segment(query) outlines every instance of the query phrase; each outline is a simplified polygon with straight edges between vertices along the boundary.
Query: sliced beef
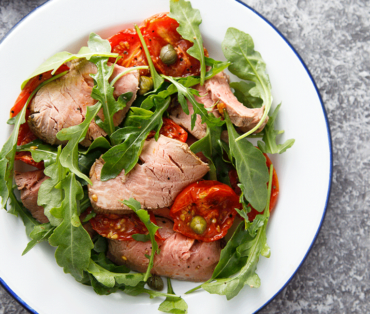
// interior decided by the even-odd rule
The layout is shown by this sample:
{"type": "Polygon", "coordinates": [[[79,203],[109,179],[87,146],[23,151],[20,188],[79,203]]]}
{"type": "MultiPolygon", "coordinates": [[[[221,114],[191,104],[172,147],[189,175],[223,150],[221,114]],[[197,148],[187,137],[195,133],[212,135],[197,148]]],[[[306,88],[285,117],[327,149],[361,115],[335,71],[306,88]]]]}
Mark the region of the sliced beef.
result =
{"type": "MultiPolygon", "coordinates": [[[[210,242],[202,242],[188,238],[180,234],[173,231],[173,223],[169,220],[165,218],[157,218],[157,223],[160,228],[159,232],[163,240],[157,240],[161,254],[156,254],[154,260],[154,265],[151,271],[152,274],[169,277],[174,279],[200,282],[205,281],[211,278],[213,271],[218,262],[220,257],[221,247],[220,241],[210,242]]],[[[108,252],[107,254],[108,258],[118,265],[126,265],[131,269],[140,272],[145,272],[149,261],[145,254],[151,255],[151,242],[125,241],[109,240],[108,252]]]]}
{"type": "MultiPolygon", "coordinates": [[[[17,186],[20,191],[21,196],[21,200],[24,206],[29,210],[33,217],[41,223],[47,223],[49,222],[48,218],[44,214],[44,208],[37,205],[37,201],[39,189],[42,183],[48,178],[43,172],[43,170],[35,170],[37,171],[21,172],[15,172],[15,179],[17,186]]],[[[88,222],[83,224],[83,226],[92,239],[96,233],[92,228],[90,222],[88,222]]]]}
{"type": "MultiPolygon", "coordinates": [[[[33,133],[46,142],[50,144],[62,144],[55,136],[61,129],[80,124],[85,118],[87,107],[95,104],[97,101],[90,97],[94,83],[89,74],[96,73],[97,70],[95,65],[85,60],[78,60],[73,62],[69,73],[58,79],[49,83],[40,89],[36,94],[30,105],[30,115],[28,123],[33,133]]],[[[124,109],[116,113],[114,117],[115,126],[121,123],[128,110],[135,98],[138,89],[139,71],[132,71],[120,78],[115,85],[114,96],[117,97],[123,93],[128,92],[132,92],[133,96],[124,109]]],[[[94,139],[101,136],[105,136],[107,134],[92,120],[85,139],[80,143],[85,146],[89,146],[94,139]]],[[[127,68],[116,65],[115,64],[112,79],[127,68]]],[[[98,114],[99,118],[104,118],[102,110],[98,114]]]]}
{"type": "Polygon", "coordinates": [[[129,212],[129,208],[120,202],[123,200],[127,200],[132,197],[141,203],[142,208],[153,209],[167,207],[171,206],[176,196],[188,185],[200,179],[209,171],[209,167],[190,151],[188,145],[177,140],[160,135],[158,142],[153,139],[145,142],[140,158],[141,162],[137,164],[126,177],[124,170],[115,178],[104,182],[99,179],[104,162],[101,158],[95,162],[90,171],[90,178],[93,184],[92,186],[88,186],[90,201],[95,211],[99,213],[109,213],[124,214],[129,212]]]}
{"type": "MultiPolygon", "coordinates": [[[[195,96],[196,101],[203,104],[207,108],[215,107],[211,112],[217,117],[221,116],[219,115],[216,104],[221,103],[225,103],[227,111],[233,124],[238,127],[245,133],[257,125],[261,119],[263,114],[264,108],[251,109],[246,107],[241,103],[237,99],[233,94],[230,88],[228,78],[225,73],[221,72],[205,82],[204,86],[197,85],[193,88],[199,92],[200,96],[195,96]]],[[[200,139],[204,137],[206,133],[206,125],[201,123],[201,119],[198,114],[195,125],[193,130],[191,130],[191,114],[194,112],[193,107],[188,100],[189,111],[189,115],[185,114],[180,105],[174,107],[171,111],[170,116],[176,123],[180,125],[198,139],[200,139]]],[[[264,127],[268,120],[267,118],[256,132],[260,132],[264,127]]]]}
{"type": "Polygon", "coordinates": [[[20,191],[21,196],[21,200],[23,204],[31,213],[33,217],[41,223],[45,223],[49,222],[48,218],[44,214],[44,208],[37,205],[37,201],[38,193],[40,186],[48,177],[44,176],[43,170],[35,170],[37,171],[22,172],[15,172],[15,179],[17,186],[20,191]]]}

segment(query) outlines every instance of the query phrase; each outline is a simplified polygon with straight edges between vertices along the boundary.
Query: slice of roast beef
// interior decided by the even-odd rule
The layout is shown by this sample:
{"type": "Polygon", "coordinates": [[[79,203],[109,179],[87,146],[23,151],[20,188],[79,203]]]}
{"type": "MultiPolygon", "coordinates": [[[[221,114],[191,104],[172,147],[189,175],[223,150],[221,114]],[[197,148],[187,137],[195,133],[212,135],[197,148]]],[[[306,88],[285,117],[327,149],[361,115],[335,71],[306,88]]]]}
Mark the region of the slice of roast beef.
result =
{"type": "Polygon", "coordinates": [[[21,200],[23,204],[30,212],[35,219],[42,223],[46,223],[49,222],[48,218],[44,214],[44,208],[37,205],[38,192],[41,185],[48,177],[44,176],[43,170],[35,170],[37,171],[21,172],[15,172],[15,181],[21,196],[21,200]]]}
{"type": "MultiPolygon", "coordinates": [[[[39,189],[41,185],[45,180],[49,178],[43,172],[43,170],[35,170],[37,171],[21,172],[15,172],[15,178],[16,184],[21,195],[21,200],[24,206],[29,210],[33,217],[41,223],[48,223],[49,221],[47,217],[45,216],[43,207],[37,205],[37,201],[39,189]]],[[[92,239],[96,234],[95,230],[92,229],[90,222],[87,222],[82,225],[89,234],[92,239]]]]}
{"type": "Polygon", "coordinates": [[[104,162],[101,158],[95,162],[90,171],[90,178],[93,184],[88,186],[90,201],[95,211],[99,213],[109,213],[124,214],[130,212],[130,209],[125,205],[121,203],[121,200],[127,200],[132,197],[141,203],[142,208],[153,209],[162,208],[171,206],[176,196],[188,185],[200,179],[209,171],[209,167],[190,151],[188,145],[177,140],[160,135],[157,142],[154,138],[145,142],[142,152],[140,156],[140,161],[126,177],[124,170],[115,178],[104,182],[99,179],[104,162]]]}
{"type": "MultiPolygon", "coordinates": [[[[28,121],[29,126],[34,134],[46,142],[53,145],[63,143],[55,137],[61,129],[80,124],[85,118],[87,107],[93,105],[97,102],[90,96],[94,83],[90,75],[97,72],[96,66],[85,59],[73,61],[69,73],[58,79],[49,83],[40,89],[36,94],[30,105],[30,115],[28,121]]],[[[135,98],[138,89],[139,75],[139,71],[132,71],[120,78],[115,84],[114,96],[117,97],[122,94],[128,92],[132,92],[133,96],[124,109],[118,112],[114,116],[114,124],[119,125],[125,116],[135,98]]],[[[93,140],[107,134],[92,120],[85,139],[80,143],[85,146],[89,146],[93,140]]],[[[114,70],[112,75],[112,79],[120,73],[127,69],[114,64],[114,70]]],[[[102,109],[97,115],[103,119],[102,109]]]]}
{"type": "MultiPolygon", "coordinates": [[[[221,250],[221,245],[220,241],[210,242],[203,242],[191,239],[173,231],[173,223],[169,220],[165,218],[157,218],[157,225],[160,227],[159,232],[163,240],[157,240],[161,254],[156,254],[154,258],[154,265],[151,271],[152,274],[169,277],[174,279],[200,282],[205,281],[211,278],[213,271],[219,261],[221,250]]],[[[140,272],[145,272],[147,268],[149,261],[145,255],[151,255],[151,242],[107,240],[109,241],[107,256],[115,263],[119,265],[125,265],[131,269],[140,272]]]]}
{"type": "MultiPolygon", "coordinates": [[[[197,85],[193,88],[199,92],[200,96],[195,96],[196,101],[202,104],[207,108],[215,107],[211,112],[218,118],[220,115],[217,109],[217,103],[224,103],[225,105],[231,121],[235,126],[239,127],[241,131],[246,132],[250,130],[258,124],[262,117],[264,108],[251,109],[246,107],[241,103],[237,99],[231,91],[227,75],[223,71],[205,82],[204,86],[197,85]]],[[[198,114],[195,125],[193,130],[191,130],[191,115],[194,111],[192,105],[188,100],[189,114],[188,116],[182,109],[180,105],[174,107],[170,112],[170,116],[176,123],[180,125],[198,139],[200,139],[204,137],[206,133],[206,125],[201,123],[201,119],[198,114]]],[[[256,132],[260,132],[264,127],[268,120],[268,117],[256,132]]]]}

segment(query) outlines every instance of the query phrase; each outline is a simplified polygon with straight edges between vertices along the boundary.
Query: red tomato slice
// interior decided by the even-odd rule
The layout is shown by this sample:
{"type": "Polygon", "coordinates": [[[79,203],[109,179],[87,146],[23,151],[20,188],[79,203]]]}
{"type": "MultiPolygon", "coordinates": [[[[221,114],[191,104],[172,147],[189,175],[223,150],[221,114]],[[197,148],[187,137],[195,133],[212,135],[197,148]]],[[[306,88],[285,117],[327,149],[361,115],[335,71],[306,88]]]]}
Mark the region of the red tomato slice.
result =
{"type": "MultiPolygon", "coordinates": [[[[180,34],[176,30],[179,25],[177,21],[167,16],[168,13],[159,13],[147,19],[139,26],[155,67],[158,72],[166,75],[176,77],[192,75],[199,75],[200,71],[200,62],[196,59],[190,56],[186,51],[194,44],[182,38],[180,34]],[[170,65],[164,64],[159,57],[161,49],[168,44],[171,44],[177,52],[178,58],[174,64],[170,65]]],[[[146,58],[145,53],[141,45],[140,40],[134,29],[125,29],[108,39],[112,47],[112,52],[117,53],[122,57],[117,63],[122,66],[129,67],[148,64],[146,58]]],[[[141,71],[143,75],[147,75],[148,71],[141,71]]],[[[208,56],[208,53],[205,48],[205,55],[208,56]]]]}
{"type": "MultiPolygon", "coordinates": [[[[180,141],[185,143],[186,142],[188,137],[188,133],[180,126],[177,124],[172,120],[168,118],[163,118],[163,124],[161,128],[159,133],[167,137],[179,140],[180,141]]],[[[146,139],[150,139],[154,137],[156,132],[155,131],[151,131],[146,139]]]]}
{"type": "MultiPolygon", "coordinates": [[[[135,213],[130,214],[121,215],[111,214],[98,214],[93,218],[89,220],[93,229],[102,236],[108,238],[122,241],[126,240],[133,240],[132,235],[135,234],[148,234],[148,230],[144,224],[135,213]]],[[[151,212],[147,212],[150,214],[150,220],[156,225],[156,220],[154,216],[151,212]]],[[[159,233],[157,232],[156,236],[159,236],[159,233]]]]}
{"type": "Polygon", "coordinates": [[[235,208],[240,208],[239,197],[230,187],[217,181],[200,181],[189,185],[177,196],[171,208],[170,214],[174,221],[174,231],[181,233],[188,237],[206,242],[210,242],[218,240],[224,237],[231,226],[234,220],[236,213],[235,208]],[[193,219],[198,219],[197,216],[201,216],[206,224],[202,233],[196,231],[192,229],[192,225],[193,219]]]}
{"type": "MultiPolygon", "coordinates": [[[[270,199],[270,213],[272,212],[276,205],[279,192],[279,183],[277,174],[275,168],[273,169],[272,186],[272,187],[270,199]]],[[[239,195],[241,194],[240,188],[236,185],[240,182],[239,181],[236,170],[230,170],[229,172],[229,176],[232,187],[235,192],[239,195]]],[[[253,221],[256,216],[256,215],[261,214],[264,212],[259,212],[252,207],[251,206],[251,211],[248,215],[249,221],[253,221]]],[[[266,159],[266,165],[269,170],[272,163],[268,156],[264,153],[264,155],[266,159]]]]}

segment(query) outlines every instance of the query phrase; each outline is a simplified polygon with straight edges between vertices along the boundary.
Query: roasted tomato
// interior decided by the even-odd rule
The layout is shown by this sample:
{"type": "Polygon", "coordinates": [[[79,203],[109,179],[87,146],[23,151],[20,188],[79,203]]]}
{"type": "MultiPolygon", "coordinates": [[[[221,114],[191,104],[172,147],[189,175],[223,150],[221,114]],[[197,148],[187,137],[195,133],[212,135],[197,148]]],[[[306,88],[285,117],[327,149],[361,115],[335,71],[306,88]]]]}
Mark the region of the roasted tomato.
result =
{"type": "MultiPolygon", "coordinates": [[[[275,168],[273,169],[272,186],[272,187],[270,199],[270,212],[273,212],[272,211],[276,205],[279,192],[279,186],[278,177],[275,168]]],[[[236,185],[240,182],[239,181],[236,170],[230,170],[229,172],[229,176],[232,187],[235,192],[239,195],[241,194],[240,188],[236,185]]],[[[262,211],[261,213],[256,210],[252,207],[251,206],[251,211],[248,215],[249,221],[253,221],[257,214],[262,214],[262,211]]],[[[272,163],[268,156],[265,153],[264,155],[266,159],[266,164],[269,170],[272,163]]]]}
{"type": "MultiPolygon", "coordinates": [[[[28,99],[31,94],[39,85],[52,77],[51,71],[44,73],[39,75],[29,80],[21,92],[12,108],[10,113],[10,117],[15,117],[22,109],[25,105],[28,99]]],[[[26,122],[20,126],[19,131],[17,142],[17,145],[24,145],[31,142],[37,138],[32,132],[26,122]]],[[[38,163],[33,160],[29,152],[17,152],[16,155],[15,160],[20,160],[28,164],[36,167],[40,169],[44,168],[43,162],[38,163]]],[[[69,66],[63,65],[56,71],[56,75],[68,70],[69,70],[69,66]]],[[[29,111],[27,108],[26,115],[26,121],[29,115],[29,111]]]]}
{"type": "MultiPolygon", "coordinates": [[[[97,214],[94,218],[90,219],[91,227],[96,231],[102,236],[110,239],[121,240],[133,240],[132,235],[135,234],[147,234],[148,230],[135,213],[130,214],[121,215],[111,214],[97,214]]],[[[154,215],[150,212],[149,212],[151,220],[155,225],[156,223],[154,215]]],[[[157,231],[157,235],[159,234],[157,231]]]]}
{"type": "Polygon", "coordinates": [[[199,181],[187,186],[176,198],[171,208],[170,214],[174,221],[174,230],[188,237],[206,242],[210,242],[218,240],[224,237],[231,226],[234,220],[236,213],[235,208],[240,208],[239,199],[238,195],[228,186],[217,181],[199,181]]]}
{"type": "MultiPolygon", "coordinates": [[[[188,137],[188,133],[180,126],[177,124],[172,120],[168,118],[163,118],[163,124],[160,130],[160,134],[170,138],[176,139],[180,141],[185,143],[186,142],[188,137]]],[[[155,131],[151,131],[148,136],[147,139],[152,139],[155,135],[155,131]]]]}
{"type": "MultiPolygon", "coordinates": [[[[196,59],[192,57],[186,52],[193,44],[189,41],[183,39],[176,29],[179,25],[177,21],[167,16],[167,13],[160,13],[145,20],[140,27],[141,31],[155,67],[158,72],[170,76],[177,77],[191,75],[199,75],[200,71],[200,62],[196,59]],[[161,49],[170,43],[177,52],[177,61],[170,65],[164,64],[160,58],[161,49]]],[[[140,40],[134,29],[126,29],[109,38],[112,48],[112,52],[117,53],[122,57],[117,64],[127,67],[142,65],[147,65],[145,53],[141,45],[140,40]]],[[[204,54],[208,56],[206,49],[204,54]]]]}

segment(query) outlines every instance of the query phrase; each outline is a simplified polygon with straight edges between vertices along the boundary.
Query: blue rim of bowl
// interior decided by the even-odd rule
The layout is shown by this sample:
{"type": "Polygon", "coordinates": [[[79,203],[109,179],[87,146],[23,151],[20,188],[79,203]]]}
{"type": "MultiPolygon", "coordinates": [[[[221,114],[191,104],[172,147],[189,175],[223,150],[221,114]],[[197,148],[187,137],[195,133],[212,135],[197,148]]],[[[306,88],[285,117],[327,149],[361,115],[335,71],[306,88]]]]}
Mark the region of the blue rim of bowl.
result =
{"type": "MultiPolygon", "coordinates": [[[[292,275],[282,287],[262,306],[254,313],[256,313],[261,310],[269,304],[288,284],[293,278],[302,265],[306,259],[312,248],[315,242],[320,231],[326,214],[329,201],[332,184],[333,166],[333,155],[331,135],[329,123],[327,115],[321,95],[313,78],[312,75],[307,66],[299,54],[285,36],[266,18],[258,12],[246,4],[239,0],[234,0],[239,3],[251,11],[262,19],[275,30],[277,34],[281,37],[292,50],[299,60],[306,71],[315,89],[321,104],[324,116],[326,122],[327,132],[330,154],[330,167],[329,182],[326,202],[321,220],[319,226],[313,239],[305,255],[300,263],[292,275]]],[[[26,303],[6,284],[4,280],[0,276],[0,283],[21,305],[32,313],[39,314],[26,303]]],[[[14,29],[30,15],[39,9],[47,3],[51,2],[51,0],[47,0],[47,1],[31,11],[12,27],[6,35],[0,40],[0,45],[5,39],[14,29]]]]}

